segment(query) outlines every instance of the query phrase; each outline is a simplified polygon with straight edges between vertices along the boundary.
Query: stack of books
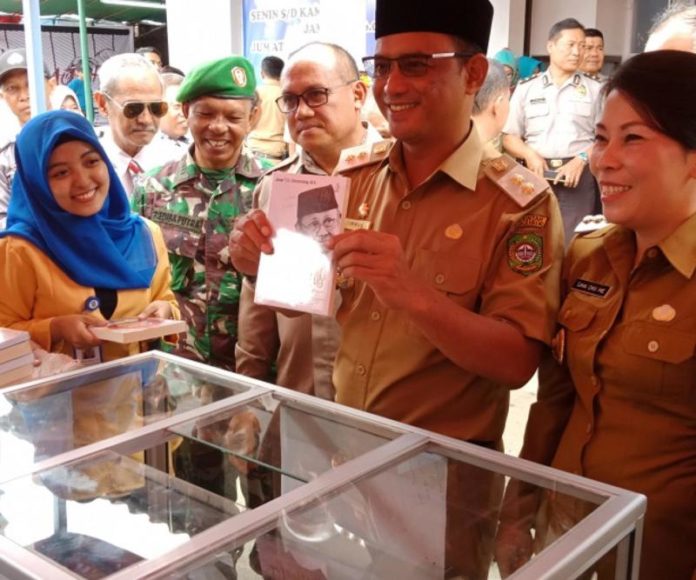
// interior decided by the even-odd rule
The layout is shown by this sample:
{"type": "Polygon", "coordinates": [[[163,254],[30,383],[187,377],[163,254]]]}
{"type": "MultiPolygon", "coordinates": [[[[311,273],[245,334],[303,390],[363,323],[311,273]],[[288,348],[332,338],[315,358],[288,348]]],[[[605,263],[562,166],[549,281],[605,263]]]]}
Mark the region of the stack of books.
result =
{"type": "Polygon", "coordinates": [[[0,387],[18,383],[31,377],[33,370],[34,355],[33,355],[30,343],[30,336],[28,332],[4,328],[0,328],[0,387]]]}

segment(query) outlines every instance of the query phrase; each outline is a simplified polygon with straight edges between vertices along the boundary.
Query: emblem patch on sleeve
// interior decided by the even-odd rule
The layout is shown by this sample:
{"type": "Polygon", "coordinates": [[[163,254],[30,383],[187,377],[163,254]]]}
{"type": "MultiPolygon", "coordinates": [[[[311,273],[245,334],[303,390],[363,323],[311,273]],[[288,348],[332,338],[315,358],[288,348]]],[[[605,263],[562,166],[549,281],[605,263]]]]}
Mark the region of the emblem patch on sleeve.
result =
{"type": "Polygon", "coordinates": [[[508,264],[513,271],[526,276],[539,271],[543,264],[543,239],[540,235],[533,233],[518,233],[511,236],[508,240],[508,264]]]}

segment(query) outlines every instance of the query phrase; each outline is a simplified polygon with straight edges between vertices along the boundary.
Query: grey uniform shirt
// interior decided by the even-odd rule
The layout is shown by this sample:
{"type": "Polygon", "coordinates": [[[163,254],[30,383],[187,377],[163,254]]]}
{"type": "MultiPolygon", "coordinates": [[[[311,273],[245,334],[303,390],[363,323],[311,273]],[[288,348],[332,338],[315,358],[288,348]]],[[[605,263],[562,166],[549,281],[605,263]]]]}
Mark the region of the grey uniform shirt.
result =
{"type": "Polygon", "coordinates": [[[603,84],[581,73],[574,73],[561,87],[555,86],[548,71],[519,83],[511,99],[509,115],[502,133],[518,136],[544,158],[558,158],[573,157],[589,148],[593,143],[595,128],[601,113],[600,92],[603,84]]]}

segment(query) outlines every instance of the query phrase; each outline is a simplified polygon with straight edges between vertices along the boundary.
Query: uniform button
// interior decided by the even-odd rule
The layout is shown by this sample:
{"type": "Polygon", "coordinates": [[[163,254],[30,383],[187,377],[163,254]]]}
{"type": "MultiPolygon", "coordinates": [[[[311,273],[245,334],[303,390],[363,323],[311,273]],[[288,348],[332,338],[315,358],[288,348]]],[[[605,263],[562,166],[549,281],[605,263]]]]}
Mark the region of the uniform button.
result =
{"type": "Polygon", "coordinates": [[[570,308],[568,308],[565,312],[564,316],[566,320],[572,315],[572,309],[570,308]]]}
{"type": "Polygon", "coordinates": [[[412,204],[410,201],[406,200],[401,203],[401,208],[405,210],[409,210],[412,206],[412,204]]]}
{"type": "Polygon", "coordinates": [[[650,258],[655,258],[658,254],[658,250],[655,248],[650,248],[646,253],[647,257],[650,258]]]}
{"type": "Polygon", "coordinates": [[[657,341],[653,340],[649,342],[647,347],[649,352],[654,353],[658,351],[660,347],[659,343],[657,341]]]}
{"type": "Polygon", "coordinates": [[[358,365],[357,368],[357,372],[360,376],[364,376],[366,373],[366,368],[362,365],[358,365]]]}
{"type": "Polygon", "coordinates": [[[596,376],[594,375],[593,374],[590,378],[590,381],[592,385],[596,387],[598,383],[598,380],[596,376]]]}
{"type": "Polygon", "coordinates": [[[592,424],[588,424],[586,428],[586,432],[588,435],[592,433],[592,424]]]}
{"type": "Polygon", "coordinates": [[[373,321],[378,321],[381,319],[381,315],[378,311],[375,311],[371,312],[370,316],[373,321]]]}
{"type": "Polygon", "coordinates": [[[443,284],[445,281],[445,275],[443,274],[437,274],[435,277],[435,283],[438,284],[443,284]]]}

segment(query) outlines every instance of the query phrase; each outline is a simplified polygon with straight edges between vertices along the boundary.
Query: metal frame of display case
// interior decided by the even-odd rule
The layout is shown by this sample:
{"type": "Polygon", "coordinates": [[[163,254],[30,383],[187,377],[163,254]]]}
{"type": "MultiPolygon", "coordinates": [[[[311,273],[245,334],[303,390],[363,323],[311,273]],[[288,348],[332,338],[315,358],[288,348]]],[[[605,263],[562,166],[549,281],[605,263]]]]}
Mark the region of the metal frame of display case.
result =
{"type": "MultiPolygon", "coordinates": [[[[150,359],[172,363],[188,369],[196,370],[226,386],[244,387],[246,391],[200,407],[162,418],[138,428],[40,461],[12,479],[80,460],[101,452],[110,451],[126,455],[164,443],[172,434],[168,429],[181,424],[235,409],[270,396],[304,410],[319,411],[332,418],[343,418],[355,422],[376,434],[388,434],[391,440],[258,507],[244,511],[197,534],[183,545],[159,557],[137,563],[109,577],[113,579],[156,578],[165,577],[184,566],[235,541],[246,541],[278,519],[279,514],[292,512],[363,477],[377,473],[420,452],[430,451],[539,486],[600,504],[590,514],[510,577],[522,580],[555,579],[564,580],[578,576],[612,549],[617,548],[616,577],[637,580],[643,520],[647,500],[641,495],[430,432],[287,389],[157,351],[152,351],[131,357],[3,389],[3,396],[58,381],[69,390],[71,382],[83,383],[91,376],[97,378],[129,363],[136,363],[150,359]]],[[[80,578],[74,574],[0,535],[0,575],[11,579],[46,578],[57,580],[80,578]]]]}

